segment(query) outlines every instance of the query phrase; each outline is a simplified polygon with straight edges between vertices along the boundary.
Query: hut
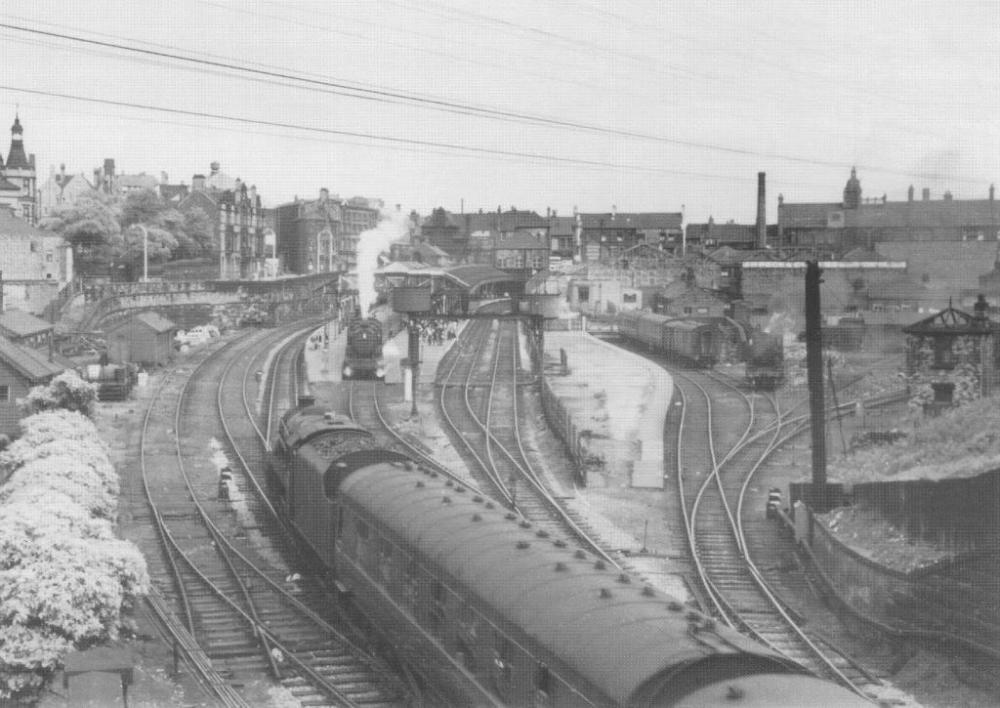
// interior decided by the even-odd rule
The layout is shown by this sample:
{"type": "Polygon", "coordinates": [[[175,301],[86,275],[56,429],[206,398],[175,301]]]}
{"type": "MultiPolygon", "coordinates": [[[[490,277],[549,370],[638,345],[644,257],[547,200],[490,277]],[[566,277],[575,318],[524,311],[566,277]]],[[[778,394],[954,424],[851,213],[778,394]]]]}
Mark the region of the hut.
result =
{"type": "Polygon", "coordinates": [[[172,321],[152,311],[146,311],[133,314],[106,329],[108,353],[109,361],[117,363],[132,362],[148,366],[167,364],[174,354],[174,339],[177,327],[172,321]]]}
{"type": "Polygon", "coordinates": [[[0,433],[13,437],[20,433],[19,422],[21,415],[17,402],[17,398],[23,398],[32,387],[47,384],[55,377],[73,366],[73,362],[55,354],[46,354],[45,352],[16,344],[5,338],[0,336],[0,433]]]}

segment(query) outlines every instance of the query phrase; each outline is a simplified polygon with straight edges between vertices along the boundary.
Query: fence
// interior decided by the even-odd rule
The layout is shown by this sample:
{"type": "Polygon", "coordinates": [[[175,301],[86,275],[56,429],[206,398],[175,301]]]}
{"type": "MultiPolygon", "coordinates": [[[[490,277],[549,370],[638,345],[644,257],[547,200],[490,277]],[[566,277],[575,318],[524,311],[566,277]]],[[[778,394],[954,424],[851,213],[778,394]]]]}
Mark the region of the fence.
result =
{"type": "Polygon", "coordinates": [[[553,390],[544,374],[541,378],[541,393],[543,410],[549,426],[564,443],[574,464],[576,483],[582,486],[586,486],[586,447],[583,441],[587,431],[580,431],[573,416],[553,390]]]}

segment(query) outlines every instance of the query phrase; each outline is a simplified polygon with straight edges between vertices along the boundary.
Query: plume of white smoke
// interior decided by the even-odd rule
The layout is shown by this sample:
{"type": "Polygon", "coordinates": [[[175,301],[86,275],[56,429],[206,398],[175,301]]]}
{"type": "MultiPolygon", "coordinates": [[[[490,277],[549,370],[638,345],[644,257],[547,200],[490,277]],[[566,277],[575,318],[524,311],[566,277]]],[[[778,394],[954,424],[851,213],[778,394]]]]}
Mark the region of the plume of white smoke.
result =
{"type": "Polygon", "coordinates": [[[374,274],[378,267],[378,255],[389,250],[390,244],[407,236],[409,232],[409,224],[407,212],[399,210],[383,210],[380,221],[376,227],[360,234],[357,246],[357,279],[361,312],[366,315],[376,299],[374,280],[374,274]]]}

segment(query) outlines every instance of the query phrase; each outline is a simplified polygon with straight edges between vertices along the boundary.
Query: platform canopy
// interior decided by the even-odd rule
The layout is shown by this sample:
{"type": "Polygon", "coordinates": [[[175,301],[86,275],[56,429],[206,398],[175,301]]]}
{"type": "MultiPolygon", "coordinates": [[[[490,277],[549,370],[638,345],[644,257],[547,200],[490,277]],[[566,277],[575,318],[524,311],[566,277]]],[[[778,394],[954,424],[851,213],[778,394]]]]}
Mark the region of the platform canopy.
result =
{"type": "Polygon", "coordinates": [[[471,294],[476,294],[481,287],[488,284],[503,283],[515,284],[520,288],[523,284],[523,279],[508,273],[486,265],[461,265],[448,268],[445,272],[445,278],[464,288],[471,294]]]}

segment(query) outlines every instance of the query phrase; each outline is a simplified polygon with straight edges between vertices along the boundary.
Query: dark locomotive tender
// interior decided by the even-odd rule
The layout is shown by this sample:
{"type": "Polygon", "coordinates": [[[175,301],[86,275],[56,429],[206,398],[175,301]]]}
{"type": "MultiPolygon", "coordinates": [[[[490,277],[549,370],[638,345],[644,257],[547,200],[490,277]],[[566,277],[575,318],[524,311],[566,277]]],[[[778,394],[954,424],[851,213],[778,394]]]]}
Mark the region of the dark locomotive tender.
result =
{"type": "Polygon", "coordinates": [[[358,316],[349,321],[347,328],[345,351],[342,369],[342,380],[358,378],[375,378],[385,380],[385,363],[383,357],[383,340],[382,323],[375,317],[362,318],[358,316]]]}
{"type": "Polygon", "coordinates": [[[282,419],[271,470],[280,507],[304,543],[409,663],[445,691],[457,705],[618,706],[691,705],[867,705],[840,687],[804,674],[779,655],[586,554],[534,528],[523,519],[434,472],[425,471],[399,453],[378,448],[373,436],[346,418],[316,405],[289,411],[282,419]]]}

